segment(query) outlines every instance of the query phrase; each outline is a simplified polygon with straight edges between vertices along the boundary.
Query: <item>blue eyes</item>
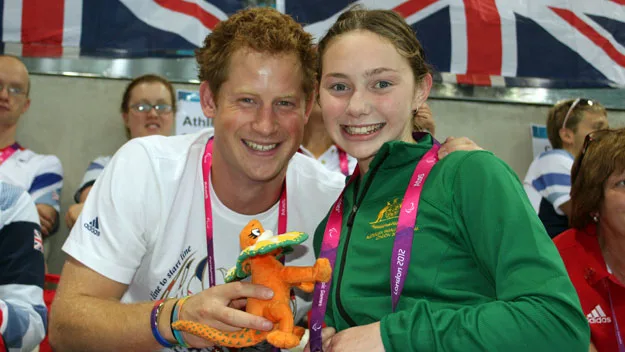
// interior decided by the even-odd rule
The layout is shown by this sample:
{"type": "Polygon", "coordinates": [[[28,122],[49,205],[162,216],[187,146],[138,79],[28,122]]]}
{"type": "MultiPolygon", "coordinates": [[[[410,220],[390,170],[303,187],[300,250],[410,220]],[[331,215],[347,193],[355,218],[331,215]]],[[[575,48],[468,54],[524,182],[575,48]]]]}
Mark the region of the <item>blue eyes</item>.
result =
{"type": "MultiPolygon", "coordinates": [[[[337,83],[330,86],[329,89],[333,91],[339,92],[343,92],[349,90],[349,87],[345,84],[341,83],[337,83]]],[[[391,87],[393,84],[388,81],[381,80],[383,81],[377,81],[373,86],[374,89],[385,89],[391,87]]]]}
{"type": "MultiPolygon", "coordinates": [[[[291,107],[295,106],[295,103],[288,101],[283,101],[285,100],[276,102],[276,106],[277,105],[281,107],[291,107]]],[[[246,104],[254,104],[255,102],[255,100],[251,98],[241,98],[240,97],[239,102],[246,104]]]]}

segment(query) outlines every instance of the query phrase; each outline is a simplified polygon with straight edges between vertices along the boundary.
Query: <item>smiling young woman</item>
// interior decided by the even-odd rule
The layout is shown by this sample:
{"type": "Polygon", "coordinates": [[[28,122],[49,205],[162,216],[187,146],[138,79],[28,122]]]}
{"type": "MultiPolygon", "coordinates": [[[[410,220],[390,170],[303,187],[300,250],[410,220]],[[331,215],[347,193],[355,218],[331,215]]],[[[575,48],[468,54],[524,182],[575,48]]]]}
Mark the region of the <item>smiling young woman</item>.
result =
{"type": "Polygon", "coordinates": [[[572,285],[556,249],[530,205],[516,176],[505,163],[487,151],[456,152],[439,161],[436,155],[440,145],[429,133],[413,134],[413,115],[427,99],[432,82],[422,47],[403,18],[393,11],[352,9],[342,14],[319,44],[319,100],[326,127],[337,145],[358,159],[358,166],[335,205],[315,233],[315,249],[320,257],[327,257],[334,265],[332,284],[316,287],[310,327],[319,327],[324,322],[338,332],[324,337],[312,328],[312,351],[323,345],[333,351],[521,351],[534,350],[583,351],[588,349],[588,327],[572,285]]]}

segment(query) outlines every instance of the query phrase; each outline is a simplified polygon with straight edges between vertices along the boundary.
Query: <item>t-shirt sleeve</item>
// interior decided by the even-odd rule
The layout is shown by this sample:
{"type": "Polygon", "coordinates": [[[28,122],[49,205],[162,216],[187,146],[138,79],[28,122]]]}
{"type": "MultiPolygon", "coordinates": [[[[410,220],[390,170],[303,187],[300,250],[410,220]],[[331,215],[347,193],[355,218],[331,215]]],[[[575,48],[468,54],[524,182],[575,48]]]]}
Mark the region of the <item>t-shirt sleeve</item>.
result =
{"type": "Polygon", "coordinates": [[[43,299],[44,265],[43,246],[38,214],[30,196],[20,188],[6,184],[0,184],[0,212],[2,220],[0,231],[0,333],[6,345],[10,349],[29,351],[36,347],[45,336],[47,317],[47,312],[43,299]]]}
{"type": "Polygon", "coordinates": [[[35,203],[36,204],[46,204],[52,206],[59,214],[60,210],[60,196],[63,185],[63,171],[61,162],[56,156],[50,155],[44,155],[41,160],[32,183],[28,191],[35,203]]]}
{"type": "Polygon", "coordinates": [[[573,162],[573,159],[568,156],[558,153],[554,153],[541,157],[538,161],[537,170],[540,171],[536,178],[533,179],[531,183],[541,196],[546,199],[552,204],[557,214],[564,215],[564,213],[560,210],[560,206],[570,200],[571,180],[570,174],[573,162]]]}
{"type": "Polygon", "coordinates": [[[92,161],[89,165],[83,177],[79,187],[74,195],[74,199],[76,203],[80,203],[80,196],[82,191],[86,188],[94,185],[95,181],[103,171],[106,166],[110,161],[111,157],[109,156],[107,157],[99,157],[92,161]]]}
{"type": "Polygon", "coordinates": [[[158,231],[159,221],[158,210],[161,203],[158,182],[153,161],[144,145],[133,140],[124,145],[115,155],[108,166],[104,170],[92,189],[81,213],[63,247],[64,251],[83,264],[108,278],[121,283],[129,284],[148,248],[147,234],[158,231]]]}

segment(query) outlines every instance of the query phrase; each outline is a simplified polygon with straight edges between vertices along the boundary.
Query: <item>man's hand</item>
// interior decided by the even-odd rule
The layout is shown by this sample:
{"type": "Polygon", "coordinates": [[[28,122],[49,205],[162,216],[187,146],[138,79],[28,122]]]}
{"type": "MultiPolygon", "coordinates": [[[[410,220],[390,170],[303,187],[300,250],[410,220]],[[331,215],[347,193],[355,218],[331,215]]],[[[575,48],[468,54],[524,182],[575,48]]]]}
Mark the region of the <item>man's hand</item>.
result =
{"type": "Polygon", "coordinates": [[[436,126],[435,122],[433,118],[432,112],[428,104],[424,102],[421,106],[417,111],[413,118],[413,129],[416,131],[425,131],[429,132],[433,137],[435,134],[435,130],[436,126]]]}
{"type": "Polygon", "coordinates": [[[439,150],[438,155],[439,159],[442,159],[450,153],[456,151],[465,150],[463,151],[467,151],[484,150],[470,139],[466,137],[458,137],[460,138],[452,137],[448,137],[445,141],[441,146],[439,150]]]}
{"type": "MultiPolygon", "coordinates": [[[[322,348],[324,352],[329,352],[330,350],[330,344],[332,340],[332,337],[336,335],[336,331],[333,327],[327,327],[322,329],[322,348]]],[[[311,352],[310,345],[310,338],[309,340],[305,347],[303,352],[311,352]]]]}
{"type": "MultiPolygon", "coordinates": [[[[223,331],[235,331],[245,328],[268,331],[273,328],[272,322],[262,317],[239,310],[243,305],[242,298],[253,298],[267,300],[273,297],[273,291],[264,286],[242,282],[235,282],[226,284],[214,286],[188,298],[184,304],[179,315],[179,320],[186,320],[198,322],[223,331]]],[[[184,339],[192,346],[198,348],[209,347],[213,344],[203,339],[184,332],[184,339]]],[[[166,326],[159,326],[159,330],[167,337],[172,334],[168,323],[166,326]]],[[[163,319],[164,322],[169,323],[169,319],[163,319]]]]}
{"type": "Polygon", "coordinates": [[[65,221],[68,228],[71,229],[75,223],[83,208],[84,204],[85,203],[78,203],[70,206],[66,214],[65,215],[65,221]]]}
{"type": "Polygon", "coordinates": [[[370,351],[373,352],[379,351],[384,352],[384,348],[380,332],[380,322],[370,324],[351,328],[349,328],[340,332],[331,337],[328,347],[326,348],[324,343],[324,352],[370,351]]]}
{"type": "Polygon", "coordinates": [[[50,235],[55,226],[57,215],[56,210],[51,206],[47,204],[35,204],[38,212],[42,233],[44,237],[50,235]]]}

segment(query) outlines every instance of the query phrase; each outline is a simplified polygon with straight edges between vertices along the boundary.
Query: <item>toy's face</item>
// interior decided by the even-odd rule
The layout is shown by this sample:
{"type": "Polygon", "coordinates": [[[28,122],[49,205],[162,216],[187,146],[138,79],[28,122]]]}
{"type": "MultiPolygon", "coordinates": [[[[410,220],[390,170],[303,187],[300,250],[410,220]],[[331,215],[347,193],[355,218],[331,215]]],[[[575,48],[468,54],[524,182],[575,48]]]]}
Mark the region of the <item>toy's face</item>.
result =
{"type": "Polygon", "coordinates": [[[256,220],[252,220],[245,227],[240,234],[240,241],[241,249],[244,249],[252,245],[254,245],[265,231],[260,222],[256,220]]]}

